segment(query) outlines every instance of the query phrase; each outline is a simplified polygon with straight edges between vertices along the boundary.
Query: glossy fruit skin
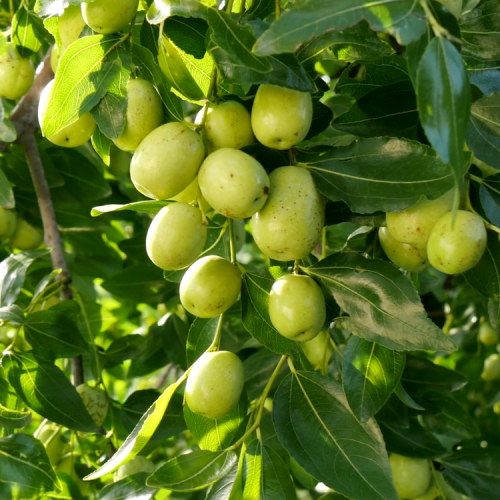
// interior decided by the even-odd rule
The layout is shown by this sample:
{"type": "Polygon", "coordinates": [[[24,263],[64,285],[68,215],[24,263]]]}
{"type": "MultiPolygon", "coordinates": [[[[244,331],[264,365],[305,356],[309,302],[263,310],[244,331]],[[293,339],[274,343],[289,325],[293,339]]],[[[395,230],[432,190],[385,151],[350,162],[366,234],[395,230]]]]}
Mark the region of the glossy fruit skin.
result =
{"type": "Polygon", "coordinates": [[[169,199],[183,191],[195,178],[199,168],[205,156],[205,151],[203,142],[199,135],[181,123],[173,122],[160,126],[147,135],[136,150],[132,159],[130,170],[131,179],[137,189],[146,196],[153,199],[169,199]]]}
{"type": "Polygon", "coordinates": [[[329,334],[326,330],[322,330],[316,337],[309,341],[300,343],[303,350],[310,363],[311,363],[315,370],[322,372],[328,364],[333,353],[333,349],[329,334]]]}
{"type": "Polygon", "coordinates": [[[267,173],[259,162],[249,155],[236,149],[222,148],[209,155],[203,163],[199,171],[198,180],[201,191],[210,206],[216,211],[227,217],[238,219],[242,219],[250,217],[263,207],[268,198],[270,182],[267,173]]]}
{"type": "Polygon", "coordinates": [[[198,176],[185,189],[178,194],[170,198],[172,200],[184,203],[192,203],[197,201],[201,207],[206,214],[211,208],[201,193],[201,190],[199,189],[198,176]]]}
{"type": "Polygon", "coordinates": [[[500,354],[492,354],[485,359],[482,373],[481,378],[486,381],[491,381],[500,379],[500,354]]]}
{"type": "Polygon", "coordinates": [[[321,235],[325,216],[324,199],[317,191],[310,172],[306,169],[301,167],[290,166],[277,168],[270,175],[270,194],[267,202],[263,209],[255,214],[252,219],[252,229],[255,242],[261,251],[270,258],[281,261],[290,261],[305,258],[311,253],[321,235]]]}
{"type": "Polygon", "coordinates": [[[314,477],[310,474],[292,457],[290,457],[290,468],[293,476],[298,483],[307,489],[314,490],[318,482],[314,477]]]}
{"type": "Polygon", "coordinates": [[[491,325],[487,321],[483,321],[480,325],[478,335],[479,341],[485,345],[496,345],[499,341],[499,333],[497,330],[493,329],[491,325]]]}
{"type": "Polygon", "coordinates": [[[233,353],[226,351],[204,353],[194,364],[187,381],[185,392],[185,399],[191,411],[212,419],[219,419],[225,416],[238,404],[244,385],[244,370],[242,361],[233,353]]]}
{"type": "Polygon", "coordinates": [[[143,79],[138,78],[136,79],[130,79],[127,85],[127,94],[128,102],[126,116],[126,124],[122,134],[118,138],[113,140],[114,144],[121,150],[129,152],[135,151],[144,138],[151,132],[163,123],[163,113],[162,102],[156,90],[151,83],[143,79]]]}
{"type": "Polygon", "coordinates": [[[96,424],[100,427],[104,422],[108,411],[109,403],[108,398],[105,392],[98,388],[89,386],[85,384],[82,384],[76,387],[77,392],[79,393],[88,412],[96,424]]]}
{"type": "Polygon", "coordinates": [[[241,273],[237,267],[222,257],[212,255],[201,258],[192,265],[184,275],[180,284],[180,300],[185,309],[195,316],[203,318],[210,318],[220,315],[231,307],[237,301],[242,285],[241,273]]]}
{"type": "Polygon", "coordinates": [[[151,474],[156,470],[156,465],[152,461],[141,455],[138,455],[131,460],[117,469],[113,477],[114,482],[116,482],[127,477],[141,472],[145,472],[151,474]]]}
{"type": "Polygon", "coordinates": [[[15,44],[11,42],[7,44],[5,51],[0,56],[0,96],[8,99],[17,100],[26,94],[31,87],[34,79],[35,69],[31,60],[27,58],[22,58],[18,52],[15,44]]]}
{"type": "Polygon", "coordinates": [[[434,485],[433,485],[422,495],[415,499],[416,500],[434,500],[438,498],[439,494],[439,489],[434,485]]]}
{"type": "Polygon", "coordinates": [[[15,230],[14,231],[10,238],[10,243],[14,248],[25,251],[28,250],[33,250],[39,247],[43,243],[44,235],[42,230],[33,226],[18,216],[15,230]]]}
{"type": "Polygon", "coordinates": [[[456,274],[464,272],[475,266],[481,258],[486,248],[487,240],[487,235],[484,223],[479,215],[458,209],[454,226],[452,230],[452,213],[450,212],[441,217],[435,224],[430,236],[427,249],[429,262],[437,269],[447,274],[456,274]]]}
{"type": "Polygon", "coordinates": [[[0,206],[0,240],[10,238],[15,230],[17,222],[16,213],[12,210],[7,209],[0,206]]]}
{"type": "Polygon", "coordinates": [[[51,67],[54,73],[56,72],[61,56],[72,43],[78,39],[85,25],[81,12],[81,7],[76,5],[69,5],[64,11],[63,15],[58,18],[58,28],[61,41],[60,49],[54,44],[51,55],[51,67]]]}
{"type": "Polygon", "coordinates": [[[313,110],[311,94],[267,84],[259,85],[253,105],[251,116],[252,129],[258,141],[268,147],[281,150],[288,149],[302,141],[309,131],[312,122],[313,110]]]}
{"type": "Polygon", "coordinates": [[[431,480],[431,472],[429,463],[427,460],[411,458],[393,454],[389,458],[395,485],[401,499],[413,499],[417,498],[425,493],[429,487],[431,480]]]}
{"type": "Polygon", "coordinates": [[[148,255],[155,265],[165,270],[175,270],[182,269],[192,264],[201,252],[205,244],[207,235],[207,228],[203,224],[201,210],[188,204],[175,202],[162,208],[153,220],[148,231],[146,241],[146,248],[148,255]]]}
{"type": "Polygon", "coordinates": [[[82,3],[81,8],[82,16],[88,26],[98,33],[105,34],[110,34],[115,33],[125,28],[133,19],[136,14],[138,8],[139,0],[122,0],[118,1],[108,0],[95,0],[90,3],[82,3]]]}
{"type": "Polygon", "coordinates": [[[425,249],[419,249],[411,245],[399,242],[393,238],[387,228],[380,226],[378,234],[380,243],[386,255],[394,264],[403,269],[412,272],[420,272],[426,269],[429,265],[427,258],[427,253],[425,249]]]}
{"type": "MultiPolygon", "coordinates": [[[[254,144],[256,140],[252,130],[250,114],[246,108],[240,103],[236,101],[226,101],[217,105],[213,104],[208,108],[205,124],[205,138],[207,150],[209,154],[221,148],[227,148],[240,149],[248,145],[254,144]]],[[[203,108],[197,115],[195,123],[201,123],[204,111],[203,108]]]]}
{"type": "MultiPolygon", "coordinates": [[[[46,138],[51,142],[59,146],[72,148],[80,146],[87,142],[93,134],[97,125],[89,111],[74,122],[55,134],[46,138]]],[[[41,127],[50,100],[50,96],[55,80],[51,80],[41,93],[38,111],[38,118],[41,127]]]]}
{"type": "Polygon", "coordinates": [[[425,198],[421,198],[415,205],[401,212],[386,213],[386,218],[387,228],[394,239],[402,243],[406,243],[420,249],[426,249],[427,243],[431,232],[438,219],[447,213],[452,209],[454,196],[454,189],[435,200],[429,200],[425,198]]]}
{"type": "Polygon", "coordinates": [[[272,324],[281,335],[292,340],[300,342],[310,341],[317,336],[326,320],[326,309],[324,296],[319,286],[311,277],[302,275],[286,275],[276,280],[271,289],[269,301],[269,313],[272,324]]]}

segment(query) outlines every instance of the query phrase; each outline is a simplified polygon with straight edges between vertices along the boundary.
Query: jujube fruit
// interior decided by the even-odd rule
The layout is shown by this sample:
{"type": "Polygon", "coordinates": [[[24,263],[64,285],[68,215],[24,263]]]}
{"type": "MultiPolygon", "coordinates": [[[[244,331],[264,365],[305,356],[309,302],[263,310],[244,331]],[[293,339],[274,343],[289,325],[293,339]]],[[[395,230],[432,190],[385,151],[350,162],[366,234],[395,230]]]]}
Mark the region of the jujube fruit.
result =
{"type": "Polygon", "coordinates": [[[427,258],[427,253],[425,249],[420,249],[408,244],[399,242],[393,238],[387,228],[381,227],[378,233],[380,243],[385,253],[390,260],[399,267],[411,272],[420,272],[426,269],[429,265],[427,258]]]}
{"type": "Polygon", "coordinates": [[[18,216],[16,226],[14,231],[10,238],[10,243],[14,248],[26,251],[38,248],[43,242],[44,235],[42,230],[33,226],[18,216]]]}
{"type": "Polygon", "coordinates": [[[63,48],[62,53],[70,45],[79,38],[82,31],[85,26],[85,22],[82,16],[81,7],[77,5],[70,5],[65,8],[63,15],[58,18],[58,29],[61,40],[61,44],[63,48]]]}
{"type": "Polygon", "coordinates": [[[484,362],[483,370],[481,374],[481,378],[486,381],[491,381],[500,379],[500,354],[492,354],[485,359],[484,362]]]}
{"type": "Polygon", "coordinates": [[[165,270],[176,270],[185,268],[195,261],[205,245],[207,234],[207,228],[203,223],[201,211],[197,208],[187,204],[175,202],[162,208],[152,221],[147,234],[146,247],[148,255],[155,265],[165,270]]]}
{"type": "Polygon", "coordinates": [[[301,343],[301,346],[307,358],[314,368],[315,370],[322,371],[328,364],[333,353],[333,348],[328,331],[322,330],[317,336],[310,340],[301,343]]]}
{"type": "Polygon", "coordinates": [[[33,63],[29,58],[22,58],[18,52],[14,43],[11,42],[6,45],[4,52],[0,56],[0,96],[8,99],[17,100],[26,94],[32,86],[34,78],[35,70],[33,63]]]}
{"type": "Polygon", "coordinates": [[[122,0],[118,1],[112,0],[95,0],[90,3],[83,3],[81,6],[82,16],[88,26],[98,33],[105,34],[112,34],[125,28],[134,18],[138,8],[139,0],[122,0]]]}
{"type": "Polygon", "coordinates": [[[238,404],[244,385],[244,370],[242,361],[233,353],[226,351],[204,353],[195,363],[188,377],[185,392],[185,400],[192,412],[214,419],[219,419],[225,416],[238,404]]]}
{"type": "Polygon", "coordinates": [[[7,239],[12,235],[15,230],[17,222],[16,213],[12,210],[7,209],[3,207],[0,207],[0,240],[7,239]]]}
{"type": "Polygon", "coordinates": [[[162,124],[163,120],[163,113],[162,102],[156,90],[151,83],[143,79],[138,78],[136,79],[130,79],[127,85],[127,99],[126,124],[122,133],[118,138],[113,140],[116,146],[122,150],[130,152],[135,151],[144,138],[151,132],[162,124]]]}
{"type": "Polygon", "coordinates": [[[185,309],[195,316],[203,318],[210,318],[220,315],[231,307],[236,301],[240,292],[242,283],[241,273],[237,267],[224,258],[217,256],[206,256],[195,262],[184,275],[180,284],[180,300],[185,309]]]}
{"type": "Polygon", "coordinates": [[[424,494],[429,487],[431,480],[431,472],[429,462],[426,460],[407,457],[395,454],[391,454],[389,459],[395,486],[401,499],[414,499],[424,494]]]}
{"type": "Polygon", "coordinates": [[[202,140],[198,134],[181,123],[173,122],[158,127],[145,137],[135,152],[130,167],[130,176],[137,190],[146,196],[153,199],[169,199],[184,190],[195,178],[199,168],[205,156],[205,150],[202,140]]]}
{"type": "Polygon", "coordinates": [[[269,177],[260,163],[248,154],[235,149],[225,148],[216,151],[208,156],[203,163],[199,171],[198,180],[201,191],[208,204],[216,211],[227,217],[241,219],[250,217],[263,207],[268,198],[269,190],[269,177]]]}
{"type": "Polygon", "coordinates": [[[456,274],[464,272],[475,266],[481,258],[486,248],[487,238],[485,226],[480,216],[469,211],[457,210],[454,226],[452,222],[452,213],[450,212],[441,217],[436,223],[431,233],[428,243],[427,250],[429,262],[438,270],[447,274],[456,274]]]}
{"type": "Polygon", "coordinates": [[[97,425],[100,426],[104,423],[108,410],[109,403],[107,395],[103,390],[96,387],[91,387],[85,384],[81,384],[75,388],[81,397],[85,407],[92,418],[97,425]]]}
{"type": "Polygon", "coordinates": [[[272,286],[269,299],[269,313],[272,324],[281,335],[292,340],[302,342],[313,339],[320,331],[326,319],[326,309],[324,296],[319,286],[311,277],[302,275],[287,275],[278,279],[272,286]]]}
{"type": "Polygon", "coordinates": [[[261,251],[270,258],[281,261],[290,261],[304,258],[308,256],[314,248],[321,235],[324,222],[324,201],[321,195],[317,192],[314,182],[310,173],[306,168],[291,166],[277,168],[270,175],[270,194],[266,205],[252,217],[252,231],[255,242],[261,251]]]}
{"type": "Polygon", "coordinates": [[[259,85],[252,108],[251,119],[252,129],[258,141],[268,147],[281,150],[288,149],[302,141],[309,131],[312,122],[313,110],[311,94],[268,84],[259,85]]]}
{"type": "Polygon", "coordinates": [[[486,345],[496,345],[499,341],[499,332],[492,327],[487,321],[482,321],[479,327],[479,332],[478,337],[480,342],[486,345]]]}

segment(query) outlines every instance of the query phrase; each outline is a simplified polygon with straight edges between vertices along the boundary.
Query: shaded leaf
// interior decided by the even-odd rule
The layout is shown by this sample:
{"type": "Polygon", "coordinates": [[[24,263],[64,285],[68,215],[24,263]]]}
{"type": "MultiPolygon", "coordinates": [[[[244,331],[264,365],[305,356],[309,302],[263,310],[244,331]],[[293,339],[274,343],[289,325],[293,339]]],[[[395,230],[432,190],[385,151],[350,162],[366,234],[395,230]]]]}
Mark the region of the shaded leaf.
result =
{"type": "Polygon", "coordinates": [[[124,478],[119,481],[106,485],[99,493],[98,500],[150,500],[157,491],[146,486],[146,480],[149,474],[145,472],[140,472],[124,478]]]}

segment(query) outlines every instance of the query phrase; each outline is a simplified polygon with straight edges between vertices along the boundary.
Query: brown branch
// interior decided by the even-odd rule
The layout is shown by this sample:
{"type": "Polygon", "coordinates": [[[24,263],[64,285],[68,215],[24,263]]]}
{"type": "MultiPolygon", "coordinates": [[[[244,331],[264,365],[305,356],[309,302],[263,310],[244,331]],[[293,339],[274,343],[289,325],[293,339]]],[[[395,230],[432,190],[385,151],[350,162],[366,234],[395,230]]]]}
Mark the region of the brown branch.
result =
{"type": "MultiPolygon", "coordinates": [[[[69,301],[73,298],[69,286],[71,278],[64,254],[62,243],[52,200],[35,136],[35,132],[39,129],[38,118],[38,105],[42,90],[53,77],[53,73],[50,64],[50,51],[46,56],[30,90],[20,101],[9,117],[18,134],[17,143],[23,148],[36,192],[44,229],[44,237],[46,246],[52,249],[51,256],[53,268],[63,270],[58,279],[64,279],[65,284],[62,289],[62,298],[69,301]]],[[[83,383],[83,358],[79,356],[73,359],[72,367],[73,383],[78,386],[83,383]]],[[[6,147],[4,143],[0,143],[0,152],[6,147]]]]}

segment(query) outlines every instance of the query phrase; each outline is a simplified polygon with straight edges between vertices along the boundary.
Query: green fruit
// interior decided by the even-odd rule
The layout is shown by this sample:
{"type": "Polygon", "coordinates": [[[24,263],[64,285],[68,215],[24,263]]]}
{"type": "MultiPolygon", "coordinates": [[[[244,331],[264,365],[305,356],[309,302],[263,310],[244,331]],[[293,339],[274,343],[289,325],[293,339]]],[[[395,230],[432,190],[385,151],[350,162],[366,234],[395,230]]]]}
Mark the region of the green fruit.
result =
{"type": "Polygon", "coordinates": [[[21,58],[14,43],[8,43],[0,57],[0,96],[8,99],[17,100],[26,94],[31,87],[34,79],[35,69],[32,62],[29,58],[21,58]]]}
{"type": "Polygon", "coordinates": [[[452,213],[450,212],[441,217],[436,223],[431,233],[427,247],[428,257],[431,265],[440,271],[449,274],[456,274],[464,272],[475,266],[481,258],[486,248],[487,238],[485,226],[480,216],[470,212],[459,210],[456,214],[455,224],[452,229],[452,213]]]}
{"type": "Polygon", "coordinates": [[[276,168],[270,175],[270,194],[267,202],[263,209],[255,214],[252,219],[252,229],[255,242],[261,251],[270,258],[281,261],[290,261],[305,258],[311,253],[321,235],[324,222],[324,201],[322,197],[317,191],[310,172],[304,168],[292,166],[276,168]]]}
{"type": "Polygon", "coordinates": [[[454,198],[454,190],[452,190],[435,200],[430,201],[425,198],[421,198],[415,205],[401,212],[386,213],[386,219],[387,227],[392,237],[399,242],[409,244],[420,249],[426,249],[427,243],[431,232],[438,219],[451,210],[454,198]]]}
{"type": "Polygon", "coordinates": [[[163,208],[154,218],[147,233],[146,246],[148,255],[155,265],[165,270],[175,270],[182,269],[190,265],[195,261],[205,245],[207,234],[207,228],[203,224],[201,211],[197,208],[184,203],[173,203],[163,208]]]}
{"type": "Polygon", "coordinates": [[[198,177],[196,177],[191,183],[191,184],[178,194],[170,198],[172,200],[184,203],[188,203],[199,202],[202,209],[205,213],[211,209],[210,205],[207,203],[201,192],[199,188],[198,177]]]}
{"type": "Polygon", "coordinates": [[[415,499],[422,495],[428,490],[431,480],[431,470],[428,460],[417,459],[393,454],[389,458],[395,486],[401,499],[415,499]]]}
{"type": "Polygon", "coordinates": [[[422,495],[415,499],[416,500],[436,500],[439,496],[439,489],[434,485],[433,485],[422,495]]]}
{"type": "Polygon", "coordinates": [[[42,230],[34,227],[18,216],[16,227],[9,241],[12,246],[13,247],[24,251],[38,248],[43,242],[44,235],[42,230]]]}
{"type": "Polygon", "coordinates": [[[323,329],[316,337],[311,340],[301,343],[301,346],[307,358],[313,366],[315,370],[322,371],[328,364],[333,353],[333,347],[331,342],[329,333],[323,329]]]}
{"type": "Polygon", "coordinates": [[[479,333],[478,337],[480,342],[486,345],[496,345],[499,341],[499,332],[493,328],[488,322],[484,320],[479,327],[479,333]]]}
{"type": "Polygon", "coordinates": [[[287,275],[278,279],[272,286],[269,299],[269,313],[272,324],[281,335],[292,340],[302,342],[309,341],[318,335],[326,319],[326,309],[324,297],[320,288],[313,279],[308,276],[298,275],[287,275]]]}
{"type": "Polygon", "coordinates": [[[427,258],[427,253],[425,249],[419,249],[411,245],[399,242],[393,238],[387,228],[381,227],[378,233],[380,243],[385,253],[390,260],[399,267],[410,272],[420,272],[426,269],[429,265],[427,258]]]}
{"type": "Polygon", "coordinates": [[[63,15],[58,18],[58,28],[62,47],[66,48],[79,38],[82,31],[85,26],[85,22],[82,16],[81,7],[77,5],[70,5],[65,8],[63,15]]]}
{"type": "Polygon", "coordinates": [[[60,59],[59,49],[58,48],[56,44],[55,43],[52,47],[50,59],[50,63],[53,73],[56,73],[60,59]]]}
{"type": "Polygon", "coordinates": [[[203,318],[211,318],[219,315],[228,310],[236,301],[240,293],[242,282],[241,273],[237,267],[224,258],[217,256],[207,256],[200,259],[192,265],[184,275],[180,284],[180,300],[185,309],[195,316],[203,318]]]}
{"type": "Polygon", "coordinates": [[[13,210],[9,210],[0,206],[0,240],[4,239],[8,239],[12,235],[15,230],[17,222],[16,214],[13,210]]]}
{"type": "Polygon", "coordinates": [[[306,136],[309,131],[312,122],[313,110],[311,94],[267,84],[259,85],[253,105],[251,116],[252,129],[259,142],[268,147],[281,150],[288,149],[301,142],[306,136]]]}
{"type": "Polygon", "coordinates": [[[141,472],[145,472],[149,474],[153,473],[156,469],[156,465],[152,461],[141,455],[138,455],[131,460],[117,469],[113,477],[114,481],[116,482],[127,477],[141,472]]]}
{"type": "MultiPolygon", "coordinates": [[[[87,142],[93,134],[97,125],[89,111],[74,122],[53,135],[46,138],[51,142],[59,146],[72,148],[80,146],[87,142]]],[[[40,125],[42,125],[49,103],[54,82],[53,80],[47,84],[41,94],[38,111],[38,117],[40,125]]]]}
{"type": "Polygon", "coordinates": [[[263,207],[268,198],[269,190],[269,177],[260,163],[248,154],[235,149],[224,148],[218,150],[207,157],[201,166],[198,177],[199,186],[204,197],[213,209],[227,217],[241,219],[250,217],[263,207]]]}
{"type": "Polygon", "coordinates": [[[47,424],[42,427],[41,432],[37,432],[35,437],[43,443],[44,445],[50,462],[53,467],[59,462],[64,454],[70,452],[70,445],[61,439],[61,427],[47,424]]]}
{"type": "Polygon", "coordinates": [[[88,412],[96,424],[100,426],[104,423],[108,410],[109,403],[108,398],[105,392],[98,388],[89,386],[85,384],[82,384],[76,387],[77,392],[79,393],[88,412]]]}
{"type": "Polygon", "coordinates": [[[162,124],[163,120],[163,111],[162,102],[156,90],[151,83],[143,79],[138,78],[136,79],[130,79],[127,85],[127,96],[128,102],[126,116],[126,124],[121,136],[113,140],[117,147],[124,151],[135,151],[144,138],[151,132],[162,124]]]}
{"type": "Polygon", "coordinates": [[[152,131],[141,143],[135,152],[131,164],[130,173],[132,181],[137,189],[146,196],[153,199],[169,199],[184,190],[195,178],[205,155],[203,142],[197,133],[180,123],[172,122],[161,126],[152,131]]]}
{"type": "Polygon", "coordinates": [[[500,415],[500,401],[498,401],[493,404],[493,410],[495,414],[500,415]]]}
{"type": "MultiPolygon", "coordinates": [[[[250,114],[244,106],[236,101],[227,101],[217,105],[213,104],[208,108],[205,124],[205,137],[208,154],[222,148],[227,148],[240,149],[255,142],[255,138],[252,130],[250,114]]],[[[201,123],[204,112],[203,108],[196,117],[196,123],[201,123]]]]}
{"type": "Polygon", "coordinates": [[[119,178],[124,177],[129,177],[130,167],[132,156],[129,152],[122,151],[113,145],[110,149],[110,161],[109,170],[111,174],[119,178]]]}
{"type": "Polygon", "coordinates": [[[492,354],[485,359],[482,373],[481,378],[486,381],[491,381],[500,379],[500,354],[492,354]]]}
{"type": "Polygon", "coordinates": [[[290,468],[294,478],[305,488],[313,491],[318,483],[318,481],[301,466],[298,463],[293,457],[290,457],[290,468]]]}
{"type": "Polygon", "coordinates": [[[225,416],[238,404],[244,386],[244,370],[242,361],[233,353],[226,351],[204,353],[194,364],[188,378],[185,391],[185,400],[192,412],[214,419],[219,419],[225,416]]]}
{"type": "Polygon", "coordinates": [[[81,10],[84,21],[90,28],[98,33],[105,34],[112,34],[125,28],[134,18],[138,8],[139,0],[122,0],[118,1],[110,0],[95,0],[90,3],[82,3],[81,10]]]}

